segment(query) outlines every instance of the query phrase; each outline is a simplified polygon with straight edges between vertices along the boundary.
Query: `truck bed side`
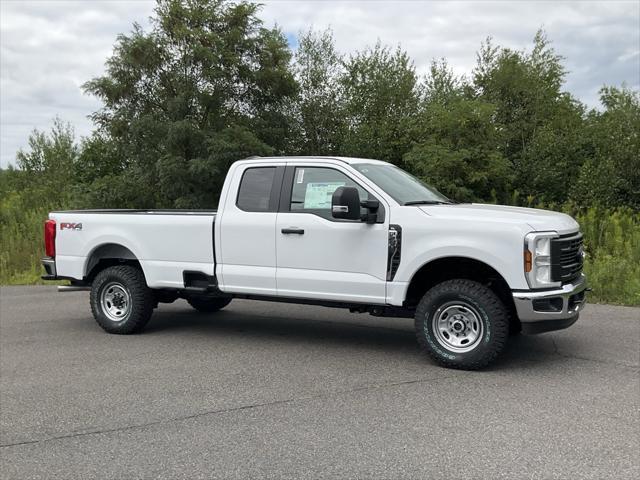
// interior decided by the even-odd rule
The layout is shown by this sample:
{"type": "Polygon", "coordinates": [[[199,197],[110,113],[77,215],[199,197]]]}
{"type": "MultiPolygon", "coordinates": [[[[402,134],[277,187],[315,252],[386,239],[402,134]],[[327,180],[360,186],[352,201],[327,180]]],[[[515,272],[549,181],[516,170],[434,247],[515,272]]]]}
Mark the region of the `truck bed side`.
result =
{"type": "Polygon", "coordinates": [[[143,269],[148,286],[152,288],[184,288],[183,272],[199,272],[213,277],[215,270],[213,235],[213,227],[216,215],[213,211],[107,210],[94,211],[74,211],[52,212],[48,217],[56,221],[56,268],[58,276],[81,280],[88,275],[99,257],[110,256],[138,261],[143,269]]]}

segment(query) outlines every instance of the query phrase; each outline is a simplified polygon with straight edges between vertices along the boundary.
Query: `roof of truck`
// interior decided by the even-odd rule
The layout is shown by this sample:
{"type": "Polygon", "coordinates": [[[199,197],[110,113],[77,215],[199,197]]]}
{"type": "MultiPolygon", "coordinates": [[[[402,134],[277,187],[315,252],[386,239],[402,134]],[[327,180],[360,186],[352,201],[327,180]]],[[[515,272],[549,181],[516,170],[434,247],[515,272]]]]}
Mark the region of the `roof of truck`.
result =
{"type": "Polygon", "coordinates": [[[370,163],[387,164],[389,163],[380,160],[372,159],[350,157],[332,156],[282,156],[264,157],[255,156],[243,159],[244,160],[248,160],[283,161],[308,160],[335,160],[350,164],[370,163]]]}

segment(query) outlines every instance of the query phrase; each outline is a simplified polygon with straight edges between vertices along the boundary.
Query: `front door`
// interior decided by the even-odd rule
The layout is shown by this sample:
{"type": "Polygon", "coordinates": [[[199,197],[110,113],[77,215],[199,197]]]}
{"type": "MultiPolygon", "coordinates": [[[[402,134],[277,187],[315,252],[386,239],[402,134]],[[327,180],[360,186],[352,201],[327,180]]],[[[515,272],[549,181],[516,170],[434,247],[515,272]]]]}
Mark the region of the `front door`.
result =
{"type": "Polygon", "coordinates": [[[361,201],[373,196],[350,177],[348,170],[335,166],[289,165],[286,170],[276,225],[276,280],[278,296],[334,300],[347,302],[385,304],[385,285],[388,242],[388,219],[383,223],[369,224],[359,221],[333,219],[331,215],[331,196],[339,186],[354,186],[358,188],[361,201]]]}

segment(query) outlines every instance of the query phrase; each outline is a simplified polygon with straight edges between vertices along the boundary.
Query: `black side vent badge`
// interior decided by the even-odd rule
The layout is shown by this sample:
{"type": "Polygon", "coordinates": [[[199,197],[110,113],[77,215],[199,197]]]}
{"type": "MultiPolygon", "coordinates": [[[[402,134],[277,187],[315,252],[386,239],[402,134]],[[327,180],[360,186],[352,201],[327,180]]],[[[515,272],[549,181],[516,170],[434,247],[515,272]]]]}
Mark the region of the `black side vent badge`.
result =
{"type": "Polygon", "coordinates": [[[398,225],[393,224],[389,226],[388,239],[388,250],[387,273],[386,277],[388,281],[392,281],[399,267],[401,258],[402,228],[398,225]]]}

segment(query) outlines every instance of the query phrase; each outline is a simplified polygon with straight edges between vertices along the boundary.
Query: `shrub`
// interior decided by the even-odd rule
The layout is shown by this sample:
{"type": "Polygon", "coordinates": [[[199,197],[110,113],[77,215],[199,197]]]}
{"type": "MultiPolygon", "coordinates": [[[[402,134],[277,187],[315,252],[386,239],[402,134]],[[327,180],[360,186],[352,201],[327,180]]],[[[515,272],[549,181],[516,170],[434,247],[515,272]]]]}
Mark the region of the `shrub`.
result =
{"type": "Polygon", "coordinates": [[[589,297],[591,301],[632,305],[640,305],[640,214],[629,209],[623,209],[608,210],[603,208],[593,207],[582,212],[574,213],[576,219],[580,224],[585,238],[585,250],[587,254],[585,268],[589,283],[593,290],[589,297]]]}

